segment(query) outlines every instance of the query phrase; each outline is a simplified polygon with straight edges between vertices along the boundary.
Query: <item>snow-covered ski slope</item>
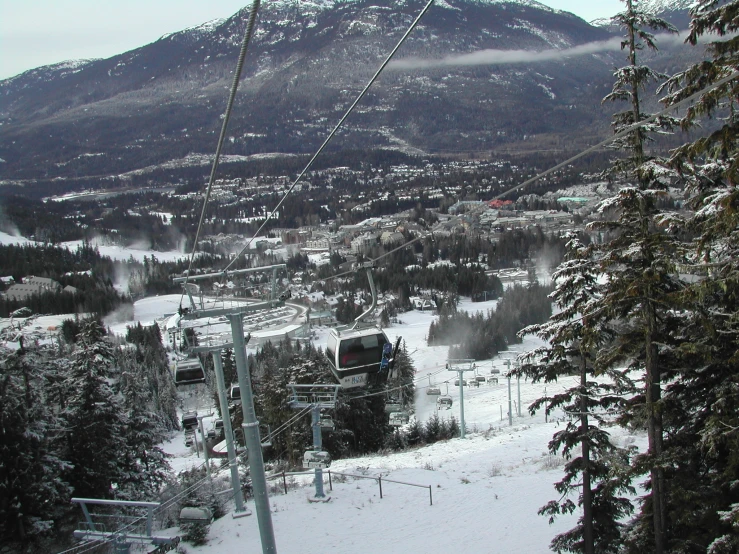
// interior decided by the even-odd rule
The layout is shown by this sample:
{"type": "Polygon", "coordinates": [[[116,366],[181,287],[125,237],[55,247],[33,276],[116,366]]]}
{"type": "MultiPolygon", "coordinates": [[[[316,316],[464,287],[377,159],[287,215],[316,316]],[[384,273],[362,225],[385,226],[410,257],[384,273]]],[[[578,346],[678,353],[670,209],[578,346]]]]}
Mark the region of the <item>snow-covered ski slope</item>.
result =
{"type": "MultiPolygon", "coordinates": [[[[513,426],[508,423],[508,386],[502,375],[505,368],[502,360],[516,355],[508,352],[495,359],[478,363],[478,372],[487,376],[494,367],[501,371],[499,383],[464,388],[467,438],[444,441],[398,453],[385,453],[334,461],[331,466],[333,491],[326,490],[332,499],[324,504],[307,501],[315,493],[309,477],[293,479],[303,485],[283,493],[281,479],[275,480],[270,502],[275,539],[279,553],[328,552],[360,554],[425,553],[463,552],[468,553],[545,553],[553,536],[572,527],[579,514],[560,518],[551,526],[536,510],[558,496],[552,485],[562,477],[563,458],[548,454],[547,444],[556,431],[563,428],[565,414],[556,414],[546,423],[543,412],[530,417],[526,408],[537,397],[555,393],[572,384],[572,377],[547,385],[521,381],[521,418],[517,414],[517,382],[512,380],[513,426]],[[381,500],[377,480],[340,477],[340,473],[383,478],[381,500]],[[434,502],[430,505],[428,489],[391,483],[387,479],[430,486],[434,502]]],[[[439,412],[442,417],[454,416],[459,420],[459,389],[453,385],[456,374],[445,370],[447,347],[428,347],[425,340],[430,322],[436,317],[428,312],[411,312],[399,315],[401,323],[385,329],[390,339],[402,335],[417,370],[416,416],[423,422],[436,411],[435,397],[426,395],[429,379],[445,393],[447,379],[454,402],[452,409],[439,412]]],[[[196,547],[183,543],[188,553],[262,552],[257,515],[233,520],[230,514],[211,525],[206,546],[196,547]]],[[[175,456],[172,466],[182,468],[203,463],[176,438],[168,445],[175,456]]],[[[643,437],[626,435],[621,429],[612,429],[618,444],[643,443],[643,437]]],[[[459,309],[486,312],[495,302],[480,303],[462,302],[459,309]]],[[[513,348],[522,352],[540,345],[535,338],[513,348]]],[[[316,347],[323,347],[329,330],[318,328],[316,347]]],[[[252,500],[247,505],[254,511],[252,500]]]]}

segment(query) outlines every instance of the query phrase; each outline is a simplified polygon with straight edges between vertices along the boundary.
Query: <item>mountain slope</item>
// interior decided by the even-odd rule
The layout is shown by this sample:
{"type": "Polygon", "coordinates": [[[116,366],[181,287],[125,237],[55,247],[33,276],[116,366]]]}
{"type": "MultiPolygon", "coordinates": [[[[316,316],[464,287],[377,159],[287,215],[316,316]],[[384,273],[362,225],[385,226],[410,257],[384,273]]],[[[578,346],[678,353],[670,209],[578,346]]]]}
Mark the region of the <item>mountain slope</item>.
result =
{"type": "MultiPolygon", "coordinates": [[[[143,47],[109,59],[46,67],[0,82],[0,177],[7,179],[45,179],[115,174],[197,152],[213,152],[247,16],[246,8],[231,18],[170,35],[143,47]]],[[[554,61],[386,70],[337,138],[335,148],[413,146],[428,152],[464,152],[511,148],[531,140],[551,146],[571,143],[573,131],[583,132],[582,143],[608,126],[598,103],[609,87],[612,60],[606,53],[554,61]]],[[[418,0],[355,1],[276,2],[263,5],[249,52],[232,122],[227,153],[247,155],[262,152],[311,152],[319,145],[423,6],[418,0]]],[[[556,11],[532,1],[449,0],[433,6],[398,54],[398,58],[438,59],[487,49],[537,51],[564,48],[607,39],[608,34],[565,12],[556,11]]]]}

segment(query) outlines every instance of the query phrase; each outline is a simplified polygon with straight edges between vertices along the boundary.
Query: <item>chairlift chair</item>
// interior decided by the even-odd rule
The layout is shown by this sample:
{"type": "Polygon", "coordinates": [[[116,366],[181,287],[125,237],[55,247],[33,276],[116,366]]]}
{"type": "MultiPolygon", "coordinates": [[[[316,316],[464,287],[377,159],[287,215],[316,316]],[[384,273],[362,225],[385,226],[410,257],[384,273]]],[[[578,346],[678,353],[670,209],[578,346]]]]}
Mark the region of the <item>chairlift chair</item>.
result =
{"type": "Polygon", "coordinates": [[[185,430],[196,428],[198,427],[198,423],[197,412],[185,412],[182,417],[182,425],[185,430]]]}
{"type": "Polygon", "coordinates": [[[437,411],[443,408],[447,409],[451,409],[453,404],[453,400],[451,396],[447,395],[442,395],[437,398],[437,411]]]}
{"type": "Polygon", "coordinates": [[[402,411],[397,412],[393,412],[389,414],[389,424],[395,427],[399,427],[408,423],[411,417],[407,413],[402,411]]]}
{"type": "Polygon", "coordinates": [[[331,458],[329,453],[325,451],[305,451],[303,459],[303,467],[308,468],[315,468],[324,469],[330,467],[331,462],[331,458]]]}
{"type": "Polygon", "coordinates": [[[398,412],[402,410],[402,405],[396,400],[398,399],[390,399],[385,405],[385,412],[388,413],[398,412]]]}
{"type": "Polygon", "coordinates": [[[272,434],[270,425],[260,426],[260,439],[262,448],[267,448],[272,446],[272,434]]]}
{"type": "Polygon", "coordinates": [[[319,425],[322,430],[333,431],[335,428],[335,424],[333,420],[330,416],[320,416],[319,425]]]}
{"type": "Polygon", "coordinates": [[[440,388],[436,387],[428,387],[426,391],[427,396],[428,395],[437,396],[441,394],[441,392],[440,388]]]}
{"type": "Polygon", "coordinates": [[[180,525],[187,524],[194,524],[209,525],[213,520],[213,516],[210,510],[204,507],[185,507],[180,510],[179,521],[180,525]]]}

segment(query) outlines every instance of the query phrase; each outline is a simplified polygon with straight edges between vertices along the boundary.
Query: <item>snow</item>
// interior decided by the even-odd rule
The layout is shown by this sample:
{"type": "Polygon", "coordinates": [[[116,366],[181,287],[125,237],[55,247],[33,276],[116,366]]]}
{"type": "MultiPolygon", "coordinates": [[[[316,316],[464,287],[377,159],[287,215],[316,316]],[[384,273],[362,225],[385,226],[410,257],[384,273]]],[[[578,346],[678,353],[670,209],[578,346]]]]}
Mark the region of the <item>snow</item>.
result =
{"type": "Polygon", "coordinates": [[[21,236],[13,235],[0,231],[0,244],[5,245],[18,244],[16,245],[34,244],[34,242],[21,236]]]}
{"type": "MultiPolygon", "coordinates": [[[[556,412],[546,421],[542,412],[531,417],[526,408],[536,398],[557,393],[572,384],[574,377],[547,384],[520,381],[521,416],[518,416],[518,384],[514,379],[511,383],[512,426],[508,421],[508,382],[502,375],[507,368],[505,360],[515,360],[515,356],[538,347],[543,342],[529,336],[525,341],[493,359],[477,362],[476,372],[487,377],[494,368],[501,371],[499,383],[463,388],[466,436],[396,453],[378,453],[358,458],[335,460],[331,466],[333,490],[329,490],[326,471],[325,489],[331,501],[316,504],[307,500],[313,495],[312,475],[292,477],[293,486],[284,495],[279,482],[269,483],[271,516],[278,552],[302,552],[308,544],[311,551],[362,554],[461,550],[472,553],[517,551],[534,554],[550,552],[548,546],[554,535],[572,528],[580,514],[559,517],[552,525],[536,511],[550,500],[559,498],[552,485],[561,478],[564,459],[549,454],[547,445],[553,434],[561,429],[566,415],[556,412]],[[383,476],[382,499],[376,477],[383,476]],[[366,478],[343,477],[339,474],[361,475],[366,478]],[[420,487],[388,482],[391,480],[414,484],[420,487]],[[429,501],[429,488],[433,497],[433,506],[429,501]]],[[[457,374],[446,369],[447,347],[426,345],[429,324],[437,317],[430,312],[400,313],[398,323],[384,329],[391,340],[402,337],[417,370],[415,416],[423,423],[436,412],[436,397],[425,394],[430,383],[453,397],[453,408],[439,412],[440,417],[460,419],[460,389],[452,385],[457,374]]],[[[184,546],[188,553],[258,552],[262,549],[257,515],[235,519],[228,515],[211,524],[206,545],[200,547],[184,546]]],[[[135,303],[133,319],[116,325],[113,332],[124,333],[126,325],[154,323],[177,311],[180,294],[145,298],[135,303]]],[[[172,457],[170,462],[175,472],[203,464],[192,448],[185,446],[182,431],[161,445],[172,457]]],[[[617,444],[645,444],[644,436],[630,436],[626,431],[616,428],[609,430],[617,444]]],[[[495,307],[495,301],[476,303],[464,298],[458,307],[462,310],[485,313],[495,307]]],[[[53,321],[40,318],[32,323],[39,333],[60,323],[65,316],[53,316],[53,321]]],[[[324,348],[330,329],[317,326],[314,340],[316,348],[324,348]]],[[[0,243],[31,242],[1,232],[0,243]]],[[[122,249],[118,253],[123,259],[151,252],[122,249]]],[[[208,413],[208,407],[199,399],[198,412],[208,413]]],[[[212,426],[211,418],[204,418],[204,429],[212,426]]],[[[254,500],[249,500],[246,506],[255,513],[254,500]]],[[[176,527],[163,533],[178,534],[176,527]]],[[[226,467],[215,473],[227,475],[226,467]]]]}
{"type": "MultiPolygon", "coordinates": [[[[188,257],[187,253],[179,251],[157,251],[151,250],[143,246],[139,247],[127,247],[107,244],[100,241],[94,240],[89,243],[98,249],[102,256],[107,256],[114,260],[127,261],[132,257],[139,262],[143,262],[144,257],[150,258],[154,256],[160,261],[174,261],[188,257]]],[[[12,235],[4,232],[0,232],[0,244],[6,245],[15,244],[23,245],[28,244],[41,244],[29,239],[19,236],[12,235]]],[[[64,242],[57,245],[62,248],[67,248],[73,252],[79,247],[83,245],[84,241],[79,240],[64,242]]]]}
{"type": "MultiPolygon", "coordinates": [[[[312,474],[293,477],[287,495],[282,492],[281,479],[268,483],[270,511],[278,552],[300,552],[309,544],[311,551],[362,554],[460,550],[471,553],[516,551],[535,554],[549,552],[548,544],[555,535],[572,527],[580,514],[560,517],[551,525],[536,510],[558,496],[552,485],[561,478],[564,459],[549,454],[547,444],[555,432],[562,429],[563,414],[553,414],[546,423],[542,412],[530,417],[525,407],[538,397],[558,392],[571,385],[574,377],[546,385],[520,381],[522,416],[517,415],[517,381],[512,381],[513,426],[508,424],[508,386],[501,374],[499,384],[464,388],[464,405],[467,436],[397,453],[383,453],[334,461],[330,467],[333,490],[329,490],[328,477],[324,470],[325,490],[331,501],[316,504],[307,500],[313,495],[312,474]],[[382,476],[382,500],[376,477],[382,476]],[[416,484],[422,487],[391,483],[387,480],[416,484]],[[366,478],[344,477],[338,474],[360,475],[366,478]],[[433,506],[429,501],[429,486],[433,497],[433,506]]],[[[428,312],[410,312],[399,315],[400,322],[385,329],[391,341],[402,335],[417,370],[416,417],[425,422],[436,410],[435,396],[425,395],[429,382],[449,392],[454,401],[452,409],[440,411],[441,418],[460,417],[459,388],[451,385],[456,375],[446,369],[447,346],[428,347],[425,338],[434,315],[428,312]]],[[[188,553],[258,552],[261,548],[257,515],[245,518],[222,517],[211,525],[206,546],[186,546],[188,553]]],[[[505,371],[504,361],[543,344],[537,338],[530,338],[494,359],[476,363],[479,374],[488,375],[493,367],[505,371]]],[[[184,443],[181,432],[163,447],[173,455],[173,467],[181,469],[203,463],[184,443]]],[[[165,300],[147,299],[136,304],[136,316],[155,316],[157,309],[171,310],[165,300]]],[[[495,300],[477,304],[465,299],[458,306],[463,310],[484,313],[495,307],[495,300]]],[[[635,438],[618,429],[612,430],[616,443],[643,442],[643,437],[635,438]]],[[[317,327],[314,346],[323,348],[330,329],[317,327]]],[[[247,507],[255,513],[254,500],[247,501],[247,507]]],[[[228,475],[225,467],[219,474],[228,475]]]]}

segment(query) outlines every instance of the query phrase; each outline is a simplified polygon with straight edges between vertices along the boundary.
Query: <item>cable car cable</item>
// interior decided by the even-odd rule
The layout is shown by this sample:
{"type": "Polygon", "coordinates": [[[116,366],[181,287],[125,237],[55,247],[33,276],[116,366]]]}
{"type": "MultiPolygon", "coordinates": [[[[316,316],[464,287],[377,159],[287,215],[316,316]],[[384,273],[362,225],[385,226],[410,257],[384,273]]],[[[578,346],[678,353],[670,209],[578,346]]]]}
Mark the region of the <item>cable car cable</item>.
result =
{"type": "MultiPolygon", "coordinates": [[[[253,34],[253,30],[257,14],[260,4],[260,0],[253,0],[243,39],[231,88],[214,158],[198,225],[189,262],[185,285],[186,285],[192,270],[193,263],[197,248],[198,241],[203,224],[208,203],[214,182],[220,158],[222,148],[225,141],[227,127],[229,122],[243,67],[249,43],[253,34]]],[[[182,296],[179,302],[182,303],[182,296]]]]}
{"type": "Polygon", "coordinates": [[[281,199],[272,211],[268,212],[265,220],[244,247],[227,266],[223,271],[227,271],[246,250],[271,218],[277,212],[288,196],[294,189],[298,183],[331,140],[342,125],[365,95],[376,80],[414,29],[431,6],[434,0],[429,0],[424,7],[372,77],[318,149],[297,177],[281,199]]]}

